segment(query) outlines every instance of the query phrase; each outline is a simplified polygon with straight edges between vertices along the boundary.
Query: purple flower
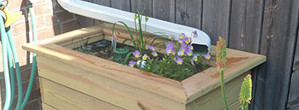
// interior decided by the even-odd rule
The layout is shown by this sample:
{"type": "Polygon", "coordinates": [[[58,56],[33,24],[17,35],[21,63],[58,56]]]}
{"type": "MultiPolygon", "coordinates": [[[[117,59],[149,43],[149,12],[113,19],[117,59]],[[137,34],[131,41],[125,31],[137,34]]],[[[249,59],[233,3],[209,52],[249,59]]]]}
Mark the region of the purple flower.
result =
{"type": "Polygon", "coordinates": [[[152,51],[155,51],[155,47],[150,45],[148,45],[148,49],[152,51]]]}
{"type": "Polygon", "coordinates": [[[147,60],[148,56],[147,54],[144,54],[142,58],[142,60],[147,60]]]}
{"type": "Polygon", "coordinates": [[[209,53],[208,53],[204,55],[205,59],[208,59],[208,61],[211,57],[209,53]]]}
{"type": "Polygon", "coordinates": [[[194,49],[192,45],[188,45],[188,49],[193,50],[194,49]]]}
{"type": "Polygon", "coordinates": [[[183,59],[179,57],[177,57],[175,61],[178,65],[182,65],[183,63],[183,59]]]}
{"type": "Polygon", "coordinates": [[[129,66],[133,68],[136,64],[136,62],[131,60],[129,63],[129,66]]]}
{"type": "Polygon", "coordinates": [[[193,58],[191,60],[191,64],[194,65],[194,61],[197,61],[198,59],[198,57],[197,56],[193,56],[193,58]]]}
{"type": "Polygon", "coordinates": [[[188,56],[192,56],[193,52],[191,49],[187,49],[186,52],[186,53],[188,56]]]}
{"type": "Polygon", "coordinates": [[[184,40],[186,44],[192,43],[190,42],[192,41],[190,37],[186,38],[184,39],[186,40],[184,40]]]}
{"type": "Polygon", "coordinates": [[[198,36],[197,31],[194,31],[193,33],[193,37],[197,37],[198,36]]]}
{"type": "Polygon", "coordinates": [[[179,39],[184,39],[185,38],[185,34],[183,33],[181,33],[179,37],[179,39]]]}
{"type": "Polygon", "coordinates": [[[180,50],[179,51],[184,53],[186,50],[186,46],[185,45],[181,45],[180,50]]]}
{"type": "Polygon", "coordinates": [[[174,55],[176,54],[176,52],[173,48],[171,53],[174,55]]]}
{"type": "Polygon", "coordinates": [[[133,56],[134,54],[135,58],[139,58],[140,57],[140,53],[137,49],[134,53],[133,51],[133,56]]]}
{"type": "Polygon", "coordinates": [[[158,55],[156,51],[152,51],[151,54],[155,57],[159,56],[158,55]]]}
{"type": "Polygon", "coordinates": [[[182,56],[186,54],[185,53],[180,51],[178,52],[178,56],[182,56]]]}
{"type": "Polygon", "coordinates": [[[173,43],[172,42],[168,42],[167,45],[167,46],[165,50],[166,54],[168,55],[173,52],[173,43]]]}

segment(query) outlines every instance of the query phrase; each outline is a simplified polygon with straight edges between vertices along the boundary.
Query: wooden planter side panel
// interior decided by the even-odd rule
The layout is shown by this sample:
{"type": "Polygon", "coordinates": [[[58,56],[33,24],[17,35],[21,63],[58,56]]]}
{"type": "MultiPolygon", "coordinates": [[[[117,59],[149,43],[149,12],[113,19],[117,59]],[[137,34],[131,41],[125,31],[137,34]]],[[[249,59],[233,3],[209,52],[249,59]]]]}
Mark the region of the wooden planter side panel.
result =
{"type": "MultiPolygon", "coordinates": [[[[186,110],[196,110],[200,109],[207,110],[224,110],[225,108],[221,93],[221,88],[219,87],[202,96],[198,98],[193,101],[188,103],[186,107],[186,110]]],[[[231,110],[237,110],[239,109],[236,109],[240,107],[239,96],[241,85],[243,80],[245,76],[249,74],[251,72],[247,72],[226,83],[226,91],[229,105],[231,110]]],[[[198,86],[200,86],[199,84],[198,86]]]]}
{"type": "Polygon", "coordinates": [[[49,80],[42,77],[39,78],[39,79],[43,86],[43,94],[44,100],[43,98],[43,103],[47,104],[56,108],[56,109],[75,110],[79,109],[84,110],[94,110],[98,109],[107,110],[125,110],[122,108],[120,108],[116,106],[101,100],[94,97],[90,96],[78,91],[60,84],[54,82],[49,80]]]}
{"type": "MultiPolygon", "coordinates": [[[[137,88],[131,86],[111,79],[81,68],[71,66],[66,64],[67,61],[55,61],[58,59],[53,59],[45,56],[39,55],[37,59],[39,67],[39,73],[40,77],[45,78],[78,91],[94,97],[123,108],[131,110],[139,109],[143,108],[147,109],[148,108],[155,110],[181,110],[185,109],[185,105],[179,102],[157,94],[137,88]]],[[[47,89],[44,85],[44,89],[43,93],[45,96],[43,100],[47,103],[47,97],[52,97],[47,95],[47,89]]],[[[62,100],[57,98],[54,100],[62,100]]]]}

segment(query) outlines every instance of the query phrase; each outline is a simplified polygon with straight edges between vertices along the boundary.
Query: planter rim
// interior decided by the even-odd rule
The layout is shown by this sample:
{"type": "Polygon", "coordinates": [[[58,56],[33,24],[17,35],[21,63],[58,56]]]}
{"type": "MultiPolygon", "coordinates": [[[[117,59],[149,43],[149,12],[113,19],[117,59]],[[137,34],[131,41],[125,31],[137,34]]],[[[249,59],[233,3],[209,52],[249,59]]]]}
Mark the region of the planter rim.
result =
{"type": "MultiPolygon", "coordinates": [[[[38,55],[46,55],[52,58],[57,59],[66,60],[65,64],[71,65],[75,67],[85,68],[86,71],[90,71],[97,72],[98,74],[106,77],[132,86],[138,88],[152,92],[169,98],[180,102],[185,104],[190,102],[199,97],[211,91],[220,86],[220,75],[215,65],[182,81],[181,82],[160,76],[144,71],[133,68],[113,62],[108,61],[104,59],[94,56],[86,54],[57,45],[57,43],[67,42],[68,40],[86,36],[103,35],[107,35],[111,36],[112,34],[111,28],[113,24],[105,23],[100,24],[92,27],[84,28],[61,34],[49,39],[23,45],[22,48],[28,51],[36,53],[38,55]]],[[[227,48],[227,65],[224,76],[225,78],[225,82],[228,82],[266,61],[266,57],[262,55],[255,54],[232,49],[227,48]]],[[[128,33],[120,30],[116,32],[119,37],[129,38],[128,33]]],[[[211,46],[210,54],[215,55],[215,46],[211,46]]],[[[124,29],[121,25],[116,27],[124,29]]]]}

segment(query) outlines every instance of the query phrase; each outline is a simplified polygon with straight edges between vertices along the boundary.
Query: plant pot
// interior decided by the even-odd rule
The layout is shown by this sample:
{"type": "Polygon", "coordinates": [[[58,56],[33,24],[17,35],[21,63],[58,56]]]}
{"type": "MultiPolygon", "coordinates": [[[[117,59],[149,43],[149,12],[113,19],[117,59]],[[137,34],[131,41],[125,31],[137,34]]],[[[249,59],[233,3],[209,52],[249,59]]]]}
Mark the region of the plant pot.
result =
{"type": "MultiPolygon", "coordinates": [[[[194,110],[197,108],[204,110],[216,110],[225,109],[221,95],[220,86],[220,75],[215,64],[215,57],[212,56],[211,60],[206,62],[211,65],[211,67],[180,82],[130,67],[94,56],[78,52],[73,50],[74,46],[71,42],[82,39],[89,38],[89,44],[104,39],[111,40],[112,31],[112,25],[107,23],[103,23],[97,26],[81,29],[62,34],[46,40],[24,45],[23,49],[33,52],[37,54],[37,61],[38,71],[43,108],[65,109],[69,110],[82,109],[123,110],[121,109],[136,110],[194,110]]],[[[265,61],[265,56],[249,53],[231,49],[227,49],[227,66],[224,74],[228,101],[232,109],[240,107],[238,99],[240,87],[244,77],[249,74],[252,69],[265,61]]],[[[123,39],[130,39],[129,35],[125,28],[118,25],[115,31],[121,43],[123,39]]],[[[215,55],[215,46],[211,46],[210,54],[215,55]]],[[[163,52],[162,48],[156,50],[163,52]]]]}
{"type": "Polygon", "coordinates": [[[128,63],[123,61],[125,60],[127,54],[129,53],[129,49],[127,48],[116,48],[113,52],[113,61],[119,63],[124,64],[128,63]]]}

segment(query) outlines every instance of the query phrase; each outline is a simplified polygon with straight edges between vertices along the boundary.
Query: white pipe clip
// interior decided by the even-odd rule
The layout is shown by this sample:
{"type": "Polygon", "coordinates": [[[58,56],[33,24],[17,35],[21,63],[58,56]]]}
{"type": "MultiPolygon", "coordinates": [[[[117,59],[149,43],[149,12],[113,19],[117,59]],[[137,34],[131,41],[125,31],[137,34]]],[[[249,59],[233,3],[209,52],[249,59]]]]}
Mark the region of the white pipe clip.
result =
{"type": "MultiPolygon", "coordinates": [[[[119,21],[125,22],[128,26],[128,27],[135,28],[135,25],[134,20],[135,14],[133,13],[120,10],[88,2],[87,2],[80,0],[58,0],[58,3],[66,10],[72,13],[80,15],[99,20],[111,23],[115,23],[119,21]]],[[[160,33],[175,37],[175,39],[179,39],[179,35],[182,33],[188,34],[192,35],[192,32],[197,31],[198,37],[191,43],[194,45],[202,45],[206,46],[207,49],[210,50],[210,39],[208,35],[202,31],[195,28],[190,27],[165,21],[153,18],[149,18],[147,22],[147,32],[155,34],[160,33]]],[[[142,27],[146,26],[145,25],[145,20],[143,19],[142,23],[142,27]]],[[[200,46],[197,46],[193,49],[195,49],[200,46]]]]}

